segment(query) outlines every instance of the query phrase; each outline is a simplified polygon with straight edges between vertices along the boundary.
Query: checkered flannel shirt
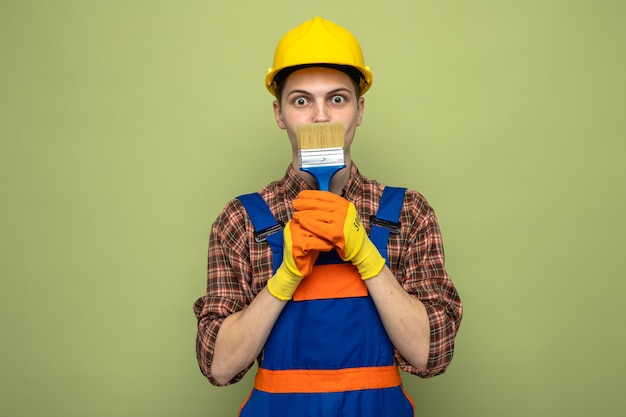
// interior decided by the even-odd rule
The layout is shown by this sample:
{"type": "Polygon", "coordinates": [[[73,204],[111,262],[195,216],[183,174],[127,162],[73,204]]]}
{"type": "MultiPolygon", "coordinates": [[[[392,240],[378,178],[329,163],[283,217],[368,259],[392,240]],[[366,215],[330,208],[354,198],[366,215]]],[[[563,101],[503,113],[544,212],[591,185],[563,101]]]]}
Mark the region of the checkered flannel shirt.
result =
{"type": "MultiPolygon", "coordinates": [[[[427,370],[422,372],[413,367],[395,351],[396,364],[404,371],[426,378],[443,373],[453,358],[455,338],[462,318],[462,305],[457,292],[444,267],[444,252],[440,230],[435,213],[422,195],[412,190],[407,190],[400,216],[401,234],[390,234],[388,250],[390,268],[406,292],[419,299],[425,306],[428,313],[430,325],[430,350],[427,370]]],[[[201,371],[211,383],[217,385],[210,372],[217,333],[225,317],[245,308],[265,286],[267,281],[272,275],[272,255],[268,244],[255,242],[253,234],[254,228],[244,208],[237,199],[233,199],[225,207],[212,226],[209,242],[207,283],[206,294],[194,303],[194,312],[198,320],[198,327],[196,347],[197,358],[201,371]]],[[[291,219],[293,213],[292,202],[301,190],[310,188],[289,165],[285,176],[262,189],[260,193],[277,219],[286,223],[291,219]]],[[[371,215],[376,213],[384,185],[361,175],[353,163],[350,177],[343,191],[343,197],[354,203],[368,232],[370,228],[369,220],[371,215]]],[[[229,384],[238,382],[252,365],[235,376],[229,384]]]]}

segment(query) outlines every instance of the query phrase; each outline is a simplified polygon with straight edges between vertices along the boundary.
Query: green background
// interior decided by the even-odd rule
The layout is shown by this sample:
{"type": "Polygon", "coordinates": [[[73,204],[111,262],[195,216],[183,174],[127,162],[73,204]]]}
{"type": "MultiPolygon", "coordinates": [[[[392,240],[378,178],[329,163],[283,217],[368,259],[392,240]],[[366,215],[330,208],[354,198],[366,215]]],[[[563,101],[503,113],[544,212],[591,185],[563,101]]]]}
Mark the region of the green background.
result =
{"type": "Polygon", "coordinates": [[[195,360],[195,321],[191,305],[204,291],[207,241],[211,223],[229,198],[259,188],[283,174],[291,154],[285,134],[276,127],[263,78],[281,34],[317,14],[349,28],[360,40],[376,80],[366,98],[366,111],[352,153],[364,175],[422,191],[438,212],[446,246],[447,266],[465,303],[465,317],[458,337],[456,357],[445,375],[425,381],[407,375],[404,380],[421,416],[612,416],[625,415],[624,382],[626,342],[623,312],[626,194],[626,2],[621,0],[443,1],[158,1],[0,0],[0,173],[1,177],[0,414],[4,416],[233,416],[250,388],[252,375],[233,387],[213,388],[199,373],[195,360]]]}

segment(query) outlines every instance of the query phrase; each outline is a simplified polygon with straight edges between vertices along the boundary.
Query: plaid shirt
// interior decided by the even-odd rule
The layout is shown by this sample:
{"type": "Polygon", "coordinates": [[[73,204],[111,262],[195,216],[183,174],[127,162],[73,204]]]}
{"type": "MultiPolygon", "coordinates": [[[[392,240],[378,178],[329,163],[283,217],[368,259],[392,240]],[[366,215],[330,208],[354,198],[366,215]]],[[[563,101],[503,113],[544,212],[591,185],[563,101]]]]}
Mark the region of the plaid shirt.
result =
{"type": "MultiPolygon", "coordinates": [[[[422,372],[413,367],[395,351],[395,360],[402,370],[423,377],[430,377],[443,373],[452,360],[454,348],[454,340],[460,324],[462,315],[462,305],[454,285],[444,269],[444,251],[436,215],[423,196],[413,190],[407,190],[401,212],[401,234],[390,234],[388,252],[390,268],[406,292],[417,298],[425,305],[430,320],[430,351],[427,371],[422,372]]],[[[209,241],[207,287],[206,295],[195,301],[194,312],[198,320],[198,328],[196,348],[197,358],[201,371],[212,384],[217,384],[210,372],[217,333],[225,317],[245,308],[265,286],[267,281],[272,275],[272,255],[268,243],[256,243],[253,236],[254,228],[245,210],[237,199],[233,199],[226,206],[213,224],[209,241]]],[[[292,203],[301,190],[310,188],[289,164],[285,177],[266,186],[260,193],[277,219],[286,223],[291,219],[293,212],[292,203]]],[[[344,187],[343,196],[354,204],[368,233],[370,216],[376,213],[384,185],[362,176],[353,163],[350,178],[344,187]]],[[[238,382],[250,368],[252,364],[233,379],[230,383],[238,382]]]]}

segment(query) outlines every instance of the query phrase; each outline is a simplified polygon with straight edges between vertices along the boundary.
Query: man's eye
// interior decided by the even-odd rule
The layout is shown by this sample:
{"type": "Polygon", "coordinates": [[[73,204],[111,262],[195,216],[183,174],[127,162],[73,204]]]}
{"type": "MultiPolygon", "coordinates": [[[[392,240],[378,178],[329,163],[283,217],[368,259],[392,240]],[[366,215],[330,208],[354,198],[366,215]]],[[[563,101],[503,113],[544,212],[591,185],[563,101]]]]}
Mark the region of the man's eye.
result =
{"type": "Polygon", "coordinates": [[[333,96],[331,100],[334,104],[341,104],[345,102],[345,98],[343,96],[337,95],[338,96],[333,96]]]}
{"type": "Polygon", "coordinates": [[[294,104],[300,106],[306,105],[308,101],[307,100],[307,99],[303,97],[299,97],[294,100],[294,104]]]}

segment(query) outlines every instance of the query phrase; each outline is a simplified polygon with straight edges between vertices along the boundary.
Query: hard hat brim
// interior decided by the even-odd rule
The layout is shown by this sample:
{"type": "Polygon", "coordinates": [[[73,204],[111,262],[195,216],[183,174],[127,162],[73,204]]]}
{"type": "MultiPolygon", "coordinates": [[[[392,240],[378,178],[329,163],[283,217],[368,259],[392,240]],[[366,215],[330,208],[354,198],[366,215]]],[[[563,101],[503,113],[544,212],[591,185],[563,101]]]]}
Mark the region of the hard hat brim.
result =
{"type": "Polygon", "coordinates": [[[300,69],[314,67],[320,67],[336,69],[345,73],[351,77],[359,86],[361,96],[365,94],[372,85],[373,77],[369,67],[359,67],[351,65],[332,63],[306,63],[306,64],[290,66],[285,68],[269,69],[265,78],[265,84],[267,89],[272,95],[276,97],[276,91],[280,83],[290,74],[300,69]],[[358,73],[358,77],[354,76],[358,73]]]}

